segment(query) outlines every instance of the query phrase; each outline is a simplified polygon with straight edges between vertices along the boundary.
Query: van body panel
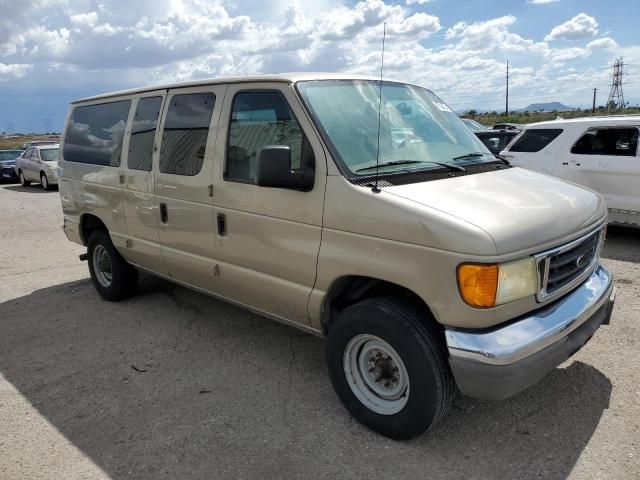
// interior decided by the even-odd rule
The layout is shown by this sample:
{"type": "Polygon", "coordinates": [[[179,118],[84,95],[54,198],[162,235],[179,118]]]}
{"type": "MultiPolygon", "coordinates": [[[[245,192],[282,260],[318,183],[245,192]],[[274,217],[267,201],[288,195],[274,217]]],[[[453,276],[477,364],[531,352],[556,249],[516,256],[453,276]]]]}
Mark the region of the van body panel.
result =
{"type": "MultiPolygon", "coordinates": [[[[121,252],[128,261],[140,267],[157,272],[164,275],[168,274],[162,255],[158,226],[157,209],[154,192],[156,171],[152,167],[150,171],[131,168],[129,155],[133,148],[131,135],[133,119],[131,116],[126,128],[123,146],[123,157],[121,165],[124,177],[123,187],[123,198],[124,212],[129,242],[128,247],[121,252]]],[[[162,97],[161,113],[164,105],[165,91],[161,90],[134,95],[131,109],[135,113],[141,98],[162,97]]],[[[152,158],[152,165],[157,162],[159,138],[159,128],[156,128],[153,142],[154,146],[152,158]]],[[[158,127],[161,119],[157,118],[158,127]]]]}
{"type": "Polygon", "coordinates": [[[386,188],[389,192],[417,202],[431,208],[440,210],[476,226],[489,234],[494,241],[499,256],[566,239],[567,231],[581,231],[602,222],[606,215],[606,207],[603,197],[597,193],[561,180],[520,168],[512,168],[481,174],[464,176],[421,184],[413,184],[386,188]]]}
{"type": "Polygon", "coordinates": [[[308,300],[316,278],[316,266],[322,231],[322,220],[327,172],[324,149],[291,86],[283,83],[260,82],[248,85],[234,84],[228,86],[220,123],[219,140],[216,145],[214,173],[213,202],[216,219],[220,216],[224,217],[225,230],[215,229],[216,256],[220,262],[220,278],[215,291],[237,302],[250,304],[259,309],[304,325],[309,325],[308,300]],[[295,118],[308,140],[315,157],[315,179],[313,189],[308,192],[256,186],[255,184],[225,179],[225,163],[232,106],[235,94],[247,91],[277,91],[282,94],[295,118]]]}
{"type": "Polygon", "coordinates": [[[213,277],[216,253],[215,236],[215,226],[210,189],[213,182],[214,151],[218,129],[218,123],[225,93],[226,85],[205,86],[170,90],[167,95],[159,128],[158,138],[160,142],[158,154],[154,156],[155,196],[155,205],[159,236],[162,247],[162,257],[170,276],[183,282],[209,290],[215,288],[213,277]],[[212,93],[215,97],[201,168],[195,175],[184,175],[161,172],[159,162],[163,149],[167,148],[166,141],[162,140],[167,114],[173,98],[177,95],[199,94],[212,93]],[[166,208],[167,222],[161,222],[160,208],[166,208]]]}
{"type": "Polygon", "coordinates": [[[354,185],[341,176],[330,176],[327,181],[327,192],[325,208],[324,226],[331,229],[439,249],[480,256],[496,256],[496,248],[489,234],[471,222],[448,213],[446,208],[439,209],[420,201],[420,192],[440,188],[435,184],[440,184],[444,188],[457,179],[447,179],[409,185],[402,187],[384,187],[380,193],[374,193],[371,187],[354,185]],[[400,194],[405,187],[409,191],[411,187],[415,188],[413,196],[400,194]]]}

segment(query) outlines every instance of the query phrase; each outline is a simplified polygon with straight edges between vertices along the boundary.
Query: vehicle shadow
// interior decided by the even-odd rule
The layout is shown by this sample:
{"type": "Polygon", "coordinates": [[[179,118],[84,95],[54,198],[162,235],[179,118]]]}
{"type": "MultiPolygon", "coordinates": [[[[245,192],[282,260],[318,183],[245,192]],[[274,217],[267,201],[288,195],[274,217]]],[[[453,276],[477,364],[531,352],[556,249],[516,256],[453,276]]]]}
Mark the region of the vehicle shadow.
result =
{"type": "MultiPolygon", "coordinates": [[[[143,276],[139,295],[120,304],[101,301],[88,280],[57,285],[0,304],[0,372],[52,425],[112,478],[291,478],[298,476],[317,478],[565,478],[572,470],[609,404],[612,384],[598,369],[577,361],[554,371],[542,382],[510,400],[487,403],[458,395],[449,416],[435,430],[410,442],[397,442],[381,437],[355,422],[338,402],[325,371],[323,340],[163,281],[143,276]]],[[[9,443],[16,429],[9,429],[9,443]]]]}
{"type": "Polygon", "coordinates": [[[52,185],[51,190],[44,190],[40,184],[33,184],[28,187],[24,187],[19,184],[13,184],[9,186],[3,186],[4,189],[16,192],[23,193],[53,193],[58,192],[58,187],[52,185]]]}
{"type": "Polygon", "coordinates": [[[609,225],[607,228],[607,235],[602,254],[603,258],[621,261],[640,263],[640,228],[635,228],[609,225]]]}

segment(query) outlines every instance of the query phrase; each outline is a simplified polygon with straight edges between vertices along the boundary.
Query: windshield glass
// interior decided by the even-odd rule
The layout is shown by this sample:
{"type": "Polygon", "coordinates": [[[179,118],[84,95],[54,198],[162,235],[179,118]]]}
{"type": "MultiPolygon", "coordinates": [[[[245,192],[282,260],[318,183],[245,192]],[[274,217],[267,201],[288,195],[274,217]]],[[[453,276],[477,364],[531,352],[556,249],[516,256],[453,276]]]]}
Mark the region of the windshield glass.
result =
{"type": "Polygon", "coordinates": [[[58,159],[58,154],[59,150],[60,149],[57,148],[53,149],[41,149],[40,152],[41,157],[43,161],[57,161],[58,159]]]}
{"type": "Polygon", "coordinates": [[[20,150],[3,150],[5,151],[0,151],[0,161],[13,160],[20,156],[23,152],[20,150]]]}
{"type": "MultiPolygon", "coordinates": [[[[379,165],[390,164],[379,169],[382,174],[399,170],[444,168],[434,162],[456,165],[483,162],[493,158],[482,142],[470,131],[450,108],[430,91],[419,87],[399,83],[383,82],[380,118],[380,140],[379,165]],[[453,158],[480,151],[481,155],[455,160],[453,158]]],[[[376,157],[377,147],[379,88],[380,83],[376,81],[331,80],[327,81],[306,81],[297,83],[299,91],[319,126],[325,132],[338,159],[349,171],[351,175],[370,175],[375,173],[376,157]]]]}

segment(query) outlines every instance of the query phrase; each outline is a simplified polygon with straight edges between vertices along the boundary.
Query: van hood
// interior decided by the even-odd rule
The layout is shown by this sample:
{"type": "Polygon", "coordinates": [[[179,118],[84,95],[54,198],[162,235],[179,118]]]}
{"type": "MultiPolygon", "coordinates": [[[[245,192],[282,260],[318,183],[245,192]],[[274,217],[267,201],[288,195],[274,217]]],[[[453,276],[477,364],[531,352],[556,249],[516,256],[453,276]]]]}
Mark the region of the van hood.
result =
{"type": "Polygon", "coordinates": [[[489,234],[494,241],[498,255],[539,247],[544,248],[551,244],[564,242],[605,220],[607,211],[603,197],[596,192],[562,180],[521,168],[515,167],[507,169],[415,184],[385,187],[386,192],[446,213],[474,225],[489,234]]]}

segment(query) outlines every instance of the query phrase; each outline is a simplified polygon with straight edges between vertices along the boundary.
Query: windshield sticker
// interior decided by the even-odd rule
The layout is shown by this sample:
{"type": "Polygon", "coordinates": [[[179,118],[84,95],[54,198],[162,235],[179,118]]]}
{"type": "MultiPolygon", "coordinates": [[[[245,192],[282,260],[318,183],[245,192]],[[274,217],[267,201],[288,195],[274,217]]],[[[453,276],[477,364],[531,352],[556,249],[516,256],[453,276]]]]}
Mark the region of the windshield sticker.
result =
{"type": "Polygon", "coordinates": [[[439,102],[433,102],[434,105],[440,110],[446,112],[451,112],[452,114],[452,111],[446,104],[439,102]]]}

